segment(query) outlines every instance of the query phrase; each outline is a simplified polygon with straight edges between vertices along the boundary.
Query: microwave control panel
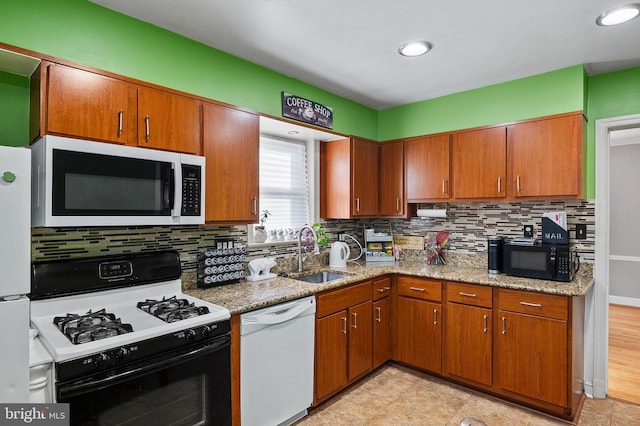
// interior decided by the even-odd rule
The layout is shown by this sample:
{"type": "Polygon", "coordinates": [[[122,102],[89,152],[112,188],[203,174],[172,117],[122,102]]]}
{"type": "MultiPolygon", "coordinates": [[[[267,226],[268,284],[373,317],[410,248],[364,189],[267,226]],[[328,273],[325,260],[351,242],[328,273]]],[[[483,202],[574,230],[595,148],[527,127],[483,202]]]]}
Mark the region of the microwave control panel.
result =
{"type": "Polygon", "coordinates": [[[201,209],[201,180],[202,172],[200,166],[182,164],[182,197],[181,216],[199,216],[201,209]]]}

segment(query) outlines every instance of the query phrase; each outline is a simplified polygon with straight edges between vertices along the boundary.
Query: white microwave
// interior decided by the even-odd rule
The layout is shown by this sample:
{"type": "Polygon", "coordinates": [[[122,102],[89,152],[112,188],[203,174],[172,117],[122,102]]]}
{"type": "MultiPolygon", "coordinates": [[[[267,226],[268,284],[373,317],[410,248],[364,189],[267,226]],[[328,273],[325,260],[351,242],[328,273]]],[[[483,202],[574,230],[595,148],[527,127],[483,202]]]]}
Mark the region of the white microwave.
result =
{"type": "Polygon", "coordinates": [[[59,227],[204,224],[205,157],[199,156],[47,135],[32,145],[32,226],[59,227]]]}

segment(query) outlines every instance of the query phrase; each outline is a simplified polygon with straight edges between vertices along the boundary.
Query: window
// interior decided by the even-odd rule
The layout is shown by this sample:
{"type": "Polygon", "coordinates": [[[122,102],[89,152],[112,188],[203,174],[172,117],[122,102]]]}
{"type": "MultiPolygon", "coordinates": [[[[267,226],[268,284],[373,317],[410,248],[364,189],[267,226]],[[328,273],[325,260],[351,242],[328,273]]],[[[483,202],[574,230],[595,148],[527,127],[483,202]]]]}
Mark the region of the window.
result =
{"type": "MultiPolygon", "coordinates": [[[[292,235],[287,230],[298,228],[305,224],[311,223],[313,199],[313,177],[314,142],[310,142],[281,139],[275,137],[262,135],[260,141],[260,214],[267,209],[271,214],[265,224],[269,237],[268,242],[292,240],[292,235]],[[276,232],[274,240],[272,231],[276,232]],[[282,230],[282,236],[277,234],[282,230]]],[[[254,227],[250,227],[250,240],[253,241],[252,231],[254,227]]]]}

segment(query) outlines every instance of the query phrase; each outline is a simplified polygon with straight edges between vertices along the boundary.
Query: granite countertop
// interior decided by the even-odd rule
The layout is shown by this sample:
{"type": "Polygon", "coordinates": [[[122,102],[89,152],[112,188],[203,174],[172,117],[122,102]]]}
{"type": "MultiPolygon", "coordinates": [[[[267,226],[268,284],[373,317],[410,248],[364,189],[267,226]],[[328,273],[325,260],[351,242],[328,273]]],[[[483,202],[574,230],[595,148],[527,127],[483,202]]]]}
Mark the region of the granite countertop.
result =
{"type": "MultiPolygon", "coordinates": [[[[234,284],[216,287],[187,289],[184,292],[192,296],[227,308],[232,315],[250,311],[354,283],[388,274],[402,274],[442,280],[455,281],[505,288],[568,296],[584,296],[590,289],[594,282],[593,278],[592,265],[583,265],[571,283],[514,277],[502,274],[489,274],[486,268],[455,265],[428,265],[423,262],[401,261],[396,263],[350,262],[346,268],[326,268],[322,269],[348,274],[348,277],[326,283],[316,284],[300,281],[287,277],[278,277],[266,280],[253,282],[244,281],[234,284]]],[[[309,270],[304,273],[310,273],[318,270],[309,270]]]]}

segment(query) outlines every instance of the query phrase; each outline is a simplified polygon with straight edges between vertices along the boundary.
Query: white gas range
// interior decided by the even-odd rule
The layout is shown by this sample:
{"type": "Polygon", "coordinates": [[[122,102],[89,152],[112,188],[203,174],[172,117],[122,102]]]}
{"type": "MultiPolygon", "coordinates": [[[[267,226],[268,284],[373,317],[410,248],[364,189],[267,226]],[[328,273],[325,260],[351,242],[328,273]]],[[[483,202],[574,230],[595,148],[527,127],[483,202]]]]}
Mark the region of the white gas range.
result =
{"type": "Polygon", "coordinates": [[[182,416],[190,417],[175,406],[170,415],[158,405],[157,396],[183,392],[184,380],[189,381],[193,402],[201,414],[194,419],[193,424],[205,424],[213,419],[215,424],[225,424],[230,416],[230,314],[227,309],[184,294],[181,290],[179,255],[174,251],[149,253],[34,264],[31,293],[31,322],[38,330],[40,339],[55,361],[55,394],[57,402],[70,402],[72,416],[85,422],[99,421],[109,425],[114,404],[129,416],[142,416],[148,422],[173,420],[182,425],[182,416]],[[117,394],[116,400],[93,412],[84,409],[83,404],[88,397],[93,401],[108,394],[110,400],[117,394]],[[180,371],[191,371],[184,377],[170,378],[180,371]]]}

